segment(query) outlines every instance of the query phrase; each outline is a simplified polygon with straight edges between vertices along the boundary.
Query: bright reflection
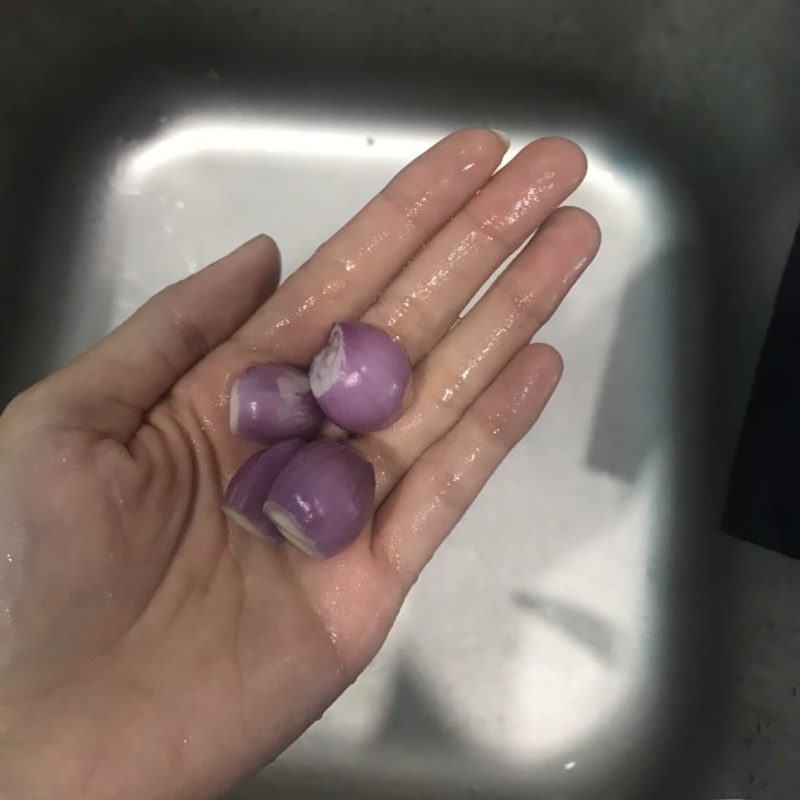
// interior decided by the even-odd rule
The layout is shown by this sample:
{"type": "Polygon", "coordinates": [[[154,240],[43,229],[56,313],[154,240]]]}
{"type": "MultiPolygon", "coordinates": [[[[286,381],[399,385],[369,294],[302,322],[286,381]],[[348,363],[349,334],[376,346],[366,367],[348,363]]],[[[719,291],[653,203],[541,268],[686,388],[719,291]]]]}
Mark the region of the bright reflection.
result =
{"type": "Polygon", "coordinates": [[[329,129],[309,130],[308,126],[297,126],[252,122],[223,123],[195,121],[169,131],[159,138],[133,151],[128,164],[128,177],[139,180],[152,171],[166,164],[198,155],[212,153],[239,155],[278,155],[375,160],[410,160],[430,146],[442,134],[432,130],[429,135],[411,134],[385,134],[329,129]]]}
{"type": "Polygon", "coordinates": [[[635,185],[641,177],[623,174],[621,169],[612,169],[607,157],[602,151],[596,149],[590,144],[584,144],[583,149],[587,156],[588,168],[583,184],[583,188],[597,191],[620,202],[640,202],[640,187],[635,185]]]}

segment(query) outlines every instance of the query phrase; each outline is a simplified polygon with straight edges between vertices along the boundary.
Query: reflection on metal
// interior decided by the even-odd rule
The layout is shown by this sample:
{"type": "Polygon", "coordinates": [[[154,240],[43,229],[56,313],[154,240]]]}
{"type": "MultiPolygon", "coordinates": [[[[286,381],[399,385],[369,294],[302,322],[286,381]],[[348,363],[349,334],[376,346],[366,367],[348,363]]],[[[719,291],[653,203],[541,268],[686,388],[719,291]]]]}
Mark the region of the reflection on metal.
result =
{"type": "Polygon", "coordinates": [[[232,123],[221,120],[207,120],[203,118],[189,121],[164,135],[135,149],[125,169],[133,179],[144,178],[150,172],[186,159],[218,155],[252,157],[291,156],[304,158],[386,160],[393,162],[409,160],[430,144],[433,137],[415,132],[406,136],[390,133],[379,137],[366,135],[361,131],[349,131],[331,126],[327,129],[311,128],[298,123],[294,127],[255,120],[242,120],[232,123]]]}

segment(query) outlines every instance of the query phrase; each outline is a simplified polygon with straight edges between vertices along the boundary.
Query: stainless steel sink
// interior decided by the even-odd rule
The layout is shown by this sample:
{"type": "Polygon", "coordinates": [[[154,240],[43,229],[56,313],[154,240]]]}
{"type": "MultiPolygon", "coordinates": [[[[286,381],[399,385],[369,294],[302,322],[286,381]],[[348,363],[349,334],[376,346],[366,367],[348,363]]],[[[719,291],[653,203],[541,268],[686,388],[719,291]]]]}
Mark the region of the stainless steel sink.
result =
{"type": "Polygon", "coordinates": [[[155,291],[263,230],[277,238],[290,271],[409,159],[449,129],[476,122],[507,130],[516,146],[547,132],[573,137],[589,155],[588,180],[571,201],[594,212],[605,232],[601,255],[541,337],[559,347],[567,364],[563,385],[536,429],[501,469],[414,589],[384,649],[360,680],[280,760],[231,794],[231,798],[542,798],[546,800],[745,797],[780,800],[800,795],[800,630],[795,619],[800,583],[796,565],[715,534],[724,480],[780,269],[800,208],[800,122],[796,41],[800,7],[778,0],[555,2],[253,2],[45,0],[23,4],[0,0],[0,176],[3,300],[2,399],[99,338],[155,291]]]}

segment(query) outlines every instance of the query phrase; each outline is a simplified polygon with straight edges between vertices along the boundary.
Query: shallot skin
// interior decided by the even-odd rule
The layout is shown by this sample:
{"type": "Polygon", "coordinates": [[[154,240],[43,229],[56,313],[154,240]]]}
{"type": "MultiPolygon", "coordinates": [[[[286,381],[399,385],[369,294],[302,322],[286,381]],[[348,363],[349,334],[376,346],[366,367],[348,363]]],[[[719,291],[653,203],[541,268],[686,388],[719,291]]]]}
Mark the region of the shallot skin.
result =
{"type": "Polygon", "coordinates": [[[278,475],[290,458],[303,447],[304,442],[298,439],[280,442],[253,455],[242,464],[228,484],[223,501],[222,510],[232,520],[245,530],[261,538],[271,541],[280,542],[283,538],[275,527],[263,513],[263,506],[269,491],[278,475]]]}
{"type": "Polygon", "coordinates": [[[324,415],[311,392],[308,377],[304,372],[290,365],[269,363],[252,367],[240,376],[232,387],[230,399],[230,426],[233,433],[246,439],[263,444],[270,444],[290,438],[310,439],[317,434],[324,420],[324,415]]]}
{"type": "Polygon", "coordinates": [[[375,493],[375,477],[372,465],[348,447],[335,442],[320,440],[303,446],[291,457],[275,480],[264,504],[264,513],[288,541],[306,554],[319,558],[327,558],[341,551],[355,539],[365,526],[372,512],[375,493]]]}
{"type": "Polygon", "coordinates": [[[333,326],[327,345],[314,357],[309,374],[311,390],[328,419],[345,430],[356,433],[363,433],[388,427],[400,415],[404,395],[411,376],[411,366],[407,355],[401,346],[385,331],[365,323],[355,322],[344,322],[333,326]]]}

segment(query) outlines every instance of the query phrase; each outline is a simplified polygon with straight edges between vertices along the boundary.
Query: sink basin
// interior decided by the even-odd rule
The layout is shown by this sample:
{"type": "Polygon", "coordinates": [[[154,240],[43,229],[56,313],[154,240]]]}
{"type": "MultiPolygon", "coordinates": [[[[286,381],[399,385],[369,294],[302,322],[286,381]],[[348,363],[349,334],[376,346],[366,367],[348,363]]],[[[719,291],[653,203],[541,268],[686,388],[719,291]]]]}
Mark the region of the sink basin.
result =
{"type": "Polygon", "coordinates": [[[785,252],[800,208],[800,124],[795,51],[800,8],[775,0],[749,8],[731,1],[612,2],[394,3],[161,2],[144,0],[125,7],[93,0],[20,4],[2,1],[0,176],[4,338],[2,400],[91,344],[154,293],[263,230],[277,238],[289,273],[408,161],[453,127],[482,123],[508,131],[515,148],[544,133],[570,136],[586,150],[590,166],[586,181],[570,202],[590,209],[603,227],[604,245],[594,265],[539,337],[561,349],[566,373],[552,405],[491,482],[415,586],[384,649],[356,683],[282,758],[230,794],[232,798],[547,798],[788,797],[800,794],[800,699],[793,712],[755,674],[791,697],[800,631],[782,611],[800,600],[800,578],[788,562],[716,536],[724,480],[785,252]],[[750,727],[785,711],[766,744],[750,727]]]}

